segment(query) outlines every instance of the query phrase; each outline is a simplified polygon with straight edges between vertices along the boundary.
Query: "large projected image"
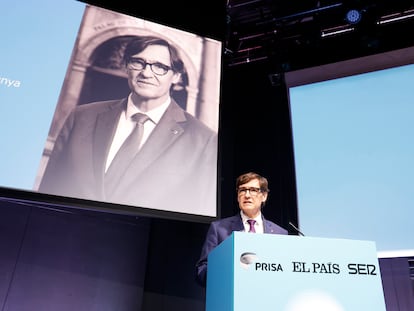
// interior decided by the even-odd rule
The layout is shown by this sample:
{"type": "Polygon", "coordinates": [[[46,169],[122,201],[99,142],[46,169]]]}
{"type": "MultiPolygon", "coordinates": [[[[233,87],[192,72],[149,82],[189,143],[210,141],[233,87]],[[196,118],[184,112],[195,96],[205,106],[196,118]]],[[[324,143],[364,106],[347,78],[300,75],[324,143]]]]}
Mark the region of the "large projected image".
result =
{"type": "Polygon", "coordinates": [[[375,241],[379,252],[413,251],[411,220],[414,216],[413,178],[414,170],[412,163],[414,156],[414,148],[410,138],[414,130],[414,107],[412,103],[413,94],[414,66],[404,55],[412,55],[412,49],[387,54],[377,58],[373,57],[319,68],[318,71],[304,70],[301,78],[295,73],[288,78],[295,160],[298,200],[298,214],[301,231],[310,236],[357,239],[375,241]],[[407,65],[392,66],[392,60],[405,61],[407,65]],[[295,81],[313,76],[319,81],[295,81]],[[350,68],[356,71],[343,77],[344,72],[351,73],[350,68]],[[332,75],[327,79],[322,79],[325,74],[332,75]],[[381,70],[381,66],[388,67],[381,70]]]}
{"type": "Polygon", "coordinates": [[[217,148],[221,63],[221,42],[164,25],[75,1],[64,1],[63,15],[42,27],[41,17],[56,15],[53,1],[41,0],[32,9],[15,7],[11,15],[26,14],[34,19],[30,37],[37,39],[26,47],[12,41],[7,51],[9,68],[5,67],[0,74],[6,82],[0,87],[9,93],[0,94],[1,103],[15,103],[2,106],[4,116],[19,116],[19,123],[12,117],[3,126],[2,139],[9,152],[2,163],[5,167],[0,186],[56,196],[63,205],[66,198],[82,199],[86,202],[113,204],[119,212],[120,205],[139,214],[153,211],[170,212],[179,218],[183,215],[217,217],[217,148]],[[137,114],[146,114],[145,121],[136,121],[137,114]],[[29,91],[40,80],[43,88],[29,91]],[[22,60],[27,60],[28,52],[32,61],[28,64],[22,64],[22,60]],[[59,31],[64,28],[66,36],[62,39],[59,31]],[[25,133],[25,139],[19,139],[20,133],[25,133]],[[23,164],[30,167],[23,173],[23,164]],[[49,44],[38,45],[42,39],[49,44]],[[38,17],[32,17],[33,11],[37,11],[38,17]],[[43,48],[42,53],[37,53],[37,48],[43,48]]]}

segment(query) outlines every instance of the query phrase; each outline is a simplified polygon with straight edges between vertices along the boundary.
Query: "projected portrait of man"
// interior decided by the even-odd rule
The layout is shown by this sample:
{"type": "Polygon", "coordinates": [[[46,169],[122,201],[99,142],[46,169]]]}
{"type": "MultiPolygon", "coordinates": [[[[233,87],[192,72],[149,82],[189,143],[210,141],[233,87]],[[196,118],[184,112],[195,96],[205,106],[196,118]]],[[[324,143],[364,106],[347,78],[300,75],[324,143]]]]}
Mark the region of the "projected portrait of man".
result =
{"type": "Polygon", "coordinates": [[[150,35],[133,37],[124,48],[123,62],[127,75],[130,92],[120,99],[93,102],[76,106],[66,119],[57,137],[38,189],[40,192],[147,208],[189,213],[208,214],[216,207],[217,133],[179,106],[170,93],[173,86],[179,82],[185,70],[183,62],[177,49],[165,39],[150,35]]]}

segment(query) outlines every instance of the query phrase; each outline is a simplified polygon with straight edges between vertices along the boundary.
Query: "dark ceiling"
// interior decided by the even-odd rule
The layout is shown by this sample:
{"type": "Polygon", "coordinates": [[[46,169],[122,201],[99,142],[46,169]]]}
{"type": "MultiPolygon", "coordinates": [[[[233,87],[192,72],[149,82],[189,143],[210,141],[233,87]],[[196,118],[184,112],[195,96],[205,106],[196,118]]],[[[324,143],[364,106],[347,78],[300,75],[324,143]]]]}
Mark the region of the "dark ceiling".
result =
{"type": "Polygon", "coordinates": [[[414,45],[414,17],[408,17],[412,12],[414,16],[414,1],[391,0],[331,1],[291,0],[287,1],[255,0],[227,0],[226,31],[224,43],[225,66],[235,66],[253,62],[269,60],[282,71],[288,71],[387,51],[406,47],[414,45]],[[359,23],[351,24],[345,20],[346,14],[350,9],[356,9],[362,14],[359,23]],[[390,20],[396,18],[395,22],[390,20]]]}
{"type": "Polygon", "coordinates": [[[87,2],[176,27],[223,41],[224,53],[224,66],[237,66],[252,62],[269,61],[280,71],[289,71],[388,51],[405,47],[414,46],[414,18],[407,18],[383,24],[378,24],[382,19],[399,18],[414,13],[414,0],[299,0],[213,0],[205,1],[183,0],[168,1],[162,4],[152,1],[141,2],[139,6],[131,4],[131,0],[87,0],[87,2]],[[358,24],[348,24],[345,19],[346,13],[351,9],[358,9],[363,16],[358,24]],[[339,34],[325,36],[339,30],[346,31],[339,34]]]}

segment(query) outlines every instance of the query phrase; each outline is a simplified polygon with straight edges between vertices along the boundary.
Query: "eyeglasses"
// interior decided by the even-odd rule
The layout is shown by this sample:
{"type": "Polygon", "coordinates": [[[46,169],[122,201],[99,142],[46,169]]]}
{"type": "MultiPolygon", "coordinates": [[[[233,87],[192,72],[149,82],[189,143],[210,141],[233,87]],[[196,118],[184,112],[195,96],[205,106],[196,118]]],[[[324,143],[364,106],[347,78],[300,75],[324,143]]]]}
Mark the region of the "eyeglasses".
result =
{"type": "Polygon", "coordinates": [[[245,188],[247,187],[241,187],[237,189],[238,196],[239,195],[245,195],[248,190],[251,196],[256,196],[263,191],[260,188],[254,187],[245,188]]]}
{"type": "Polygon", "coordinates": [[[170,70],[172,70],[172,68],[164,64],[157,62],[153,63],[149,63],[144,60],[140,58],[130,58],[128,62],[128,69],[140,71],[145,69],[147,65],[149,65],[152,72],[157,75],[164,75],[170,70]]]}

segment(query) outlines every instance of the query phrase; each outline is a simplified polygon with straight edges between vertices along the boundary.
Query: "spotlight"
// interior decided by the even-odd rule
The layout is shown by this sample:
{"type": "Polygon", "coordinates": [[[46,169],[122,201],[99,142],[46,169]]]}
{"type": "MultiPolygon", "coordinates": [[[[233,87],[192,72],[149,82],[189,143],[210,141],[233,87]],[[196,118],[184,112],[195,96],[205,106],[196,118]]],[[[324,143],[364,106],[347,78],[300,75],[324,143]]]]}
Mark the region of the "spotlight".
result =
{"type": "Polygon", "coordinates": [[[356,24],[360,22],[362,18],[362,12],[356,9],[350,9],[346,14],[346,21],[351,24],[356,24]]]}

